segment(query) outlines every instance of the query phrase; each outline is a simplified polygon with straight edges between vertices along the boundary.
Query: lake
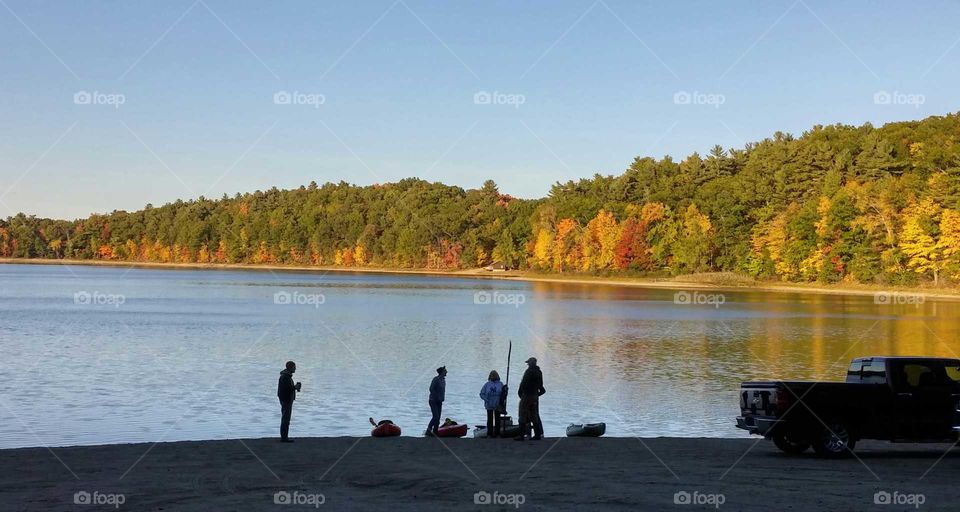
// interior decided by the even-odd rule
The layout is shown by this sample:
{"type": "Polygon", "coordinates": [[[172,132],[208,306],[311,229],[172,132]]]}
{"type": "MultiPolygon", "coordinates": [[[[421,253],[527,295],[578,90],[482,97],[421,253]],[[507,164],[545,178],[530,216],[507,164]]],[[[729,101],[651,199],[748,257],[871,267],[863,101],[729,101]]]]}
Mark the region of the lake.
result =
{"type": "MultiPolygon", "coordinates": [[[[753,378],[842,379],[850,358],[867,355],[911,355],[957,356],[960,303],[917,300],[909,295],[853,296],[793,293],[672,290],[398,274],[191,270],[45,265],[0,265],[0,448],[276,436],[278,428],[277,378],[285,360],[296,360],[303,391],[294,407],[291,436],[368,436],[368,417],[393,419],[409,435],[421,435],[429,419],[428,387],[438,365],[449,368],[444,416],[472,424],[484,423],[484,411],[478,393],[492,368],[506,378],[508,343],[513,342],[510,386],[516,389],[528,356],[539,358],[547,391],[540,404],[547,436],[560,436],[569,423],[606,421],[611,436],[746,437],[734,427],[740,381],[753,378]]],[[[508,406],[515,418],[517,401],[513,392],[508,406]]]]}

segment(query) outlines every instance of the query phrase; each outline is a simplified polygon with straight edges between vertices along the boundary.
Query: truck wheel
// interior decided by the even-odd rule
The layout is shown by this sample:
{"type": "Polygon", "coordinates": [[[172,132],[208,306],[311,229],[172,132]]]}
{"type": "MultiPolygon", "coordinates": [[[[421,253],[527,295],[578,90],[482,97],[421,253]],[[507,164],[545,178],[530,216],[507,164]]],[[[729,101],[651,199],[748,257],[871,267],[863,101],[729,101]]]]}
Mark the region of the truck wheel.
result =
{"type": "Polygon", "coordinates": [[[784,433],[778,433],[773,436],[773,443],[783,452],[790,455],[798,455],[803,453],[810,447],[810,443],[804,440],[794,438],[784,433]]]}
{"type": "Polygon", "coordinates": [[[832,420],[827,422],[825,427],[821,430],[813,445],[814,451],[821,456],[835,458],[846,457],[852,455],[856,442],[847,423],[841,420],[832,420]]]}

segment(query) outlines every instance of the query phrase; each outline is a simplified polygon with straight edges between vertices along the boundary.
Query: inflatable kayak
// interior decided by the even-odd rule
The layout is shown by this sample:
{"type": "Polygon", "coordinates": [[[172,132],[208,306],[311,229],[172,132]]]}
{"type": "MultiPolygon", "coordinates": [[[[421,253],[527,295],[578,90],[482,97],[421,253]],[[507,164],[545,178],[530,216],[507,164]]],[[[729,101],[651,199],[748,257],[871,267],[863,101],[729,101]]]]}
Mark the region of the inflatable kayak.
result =
{"type": "Polygon", "coordinates": [[[569,437],[599,437],[605,434],[606,427],[605,423],[596,423],[594,424],[571,424],[566,429],[566,435],[569,437]]]}
{"type": "Polygon", "coordinates": [[[503,438],[511,438],[519,436],[521,433],[521,429],[519,425],[508,425],[502,427],[500,437],[503,438]]]}
{"type": "Polygon", "coordinates": [[[452,424],[454,425],[442,426],[438,428],[436,436],[439,437],[462,437],[466,435],[469,428],[467,424],[452,424]]]}
{"type": "Polygon", "coordinates": [[[369,421],[375,426],[370,433],[374,437],[393,437],[401,435],[401,428],[390,420],[382,420],[379,422],[375,422],[371,417],[369,421]]]}

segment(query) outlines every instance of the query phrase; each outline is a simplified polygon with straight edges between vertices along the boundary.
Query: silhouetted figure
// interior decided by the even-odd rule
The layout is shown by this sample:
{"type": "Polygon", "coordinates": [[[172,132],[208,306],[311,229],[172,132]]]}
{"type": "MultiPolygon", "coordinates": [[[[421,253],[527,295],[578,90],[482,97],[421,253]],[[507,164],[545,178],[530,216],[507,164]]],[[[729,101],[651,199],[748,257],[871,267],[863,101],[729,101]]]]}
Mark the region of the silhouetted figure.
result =
{"type": "Polygon", "coordinates": [[[281,418],[280,433],[282,442],[294,442],[288,437],[293,404],[296,397],[296,393],[300,391],[301,387],[300,381],[294,384],[293,375],[296,370],[296,364],[292,361],[288,361],[280,375],[277,394],[281,405],[281,418]]]}
{"type": "Polygon", "coordinates": [[[431,382],[429,390],[429,401],[432,417],[428,425],[425,435],[429,436],[436,435],[438,430],[442,411],[442,406],[445,396],[445,378],[447,371],[445,367],[441,367],[436,370],[438,374],[431,382]]]}
{"type": "Polygon", "coordinates": [[[529,425],[533,424],[534,435],[531,440],[541,440],[544,432],[539,414],[539,397],[545,394],[542,372],[538,366],[536,358],[532,357],[525,362],[529,365],[517,390],[520,398],[519,409],[519,425],[521,429],[519,436],[514,439],[521,441],[530,434],[529,425]]]}
{"type": "Polygon", "coordinates": [[[487,417],[486,425],[488,437],[499,437],[501,426],[499,410],[501,399],[501,395],[505,390],[498,373],[494,370],[489,373],[488,380],[481,389],[480,396],[484,401],[487,417]]]}

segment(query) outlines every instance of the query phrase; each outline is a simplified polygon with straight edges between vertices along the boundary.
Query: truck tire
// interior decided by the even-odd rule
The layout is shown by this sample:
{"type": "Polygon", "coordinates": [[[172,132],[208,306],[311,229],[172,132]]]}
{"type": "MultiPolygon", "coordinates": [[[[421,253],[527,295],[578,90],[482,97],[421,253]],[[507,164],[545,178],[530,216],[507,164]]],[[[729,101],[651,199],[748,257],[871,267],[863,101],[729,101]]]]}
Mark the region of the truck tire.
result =
{"type": "Polygon", "coordinates": [[[791,455],[799,455],[806,451],[811,445],[811,443],[802,439],[796,439],[784,433],[779,433],[779,432],[773,435],[773,441],[777,448],[786,454],[791,455]]]}
{"type": "Polygon", "coordinates": [[[833,458],[847,457],[851,456],[855,446],[856,440],[851,429],[846,421],[836,419],[827,421],[816,437],[813,446],[814,450],[819,456],[833,458]]]}

